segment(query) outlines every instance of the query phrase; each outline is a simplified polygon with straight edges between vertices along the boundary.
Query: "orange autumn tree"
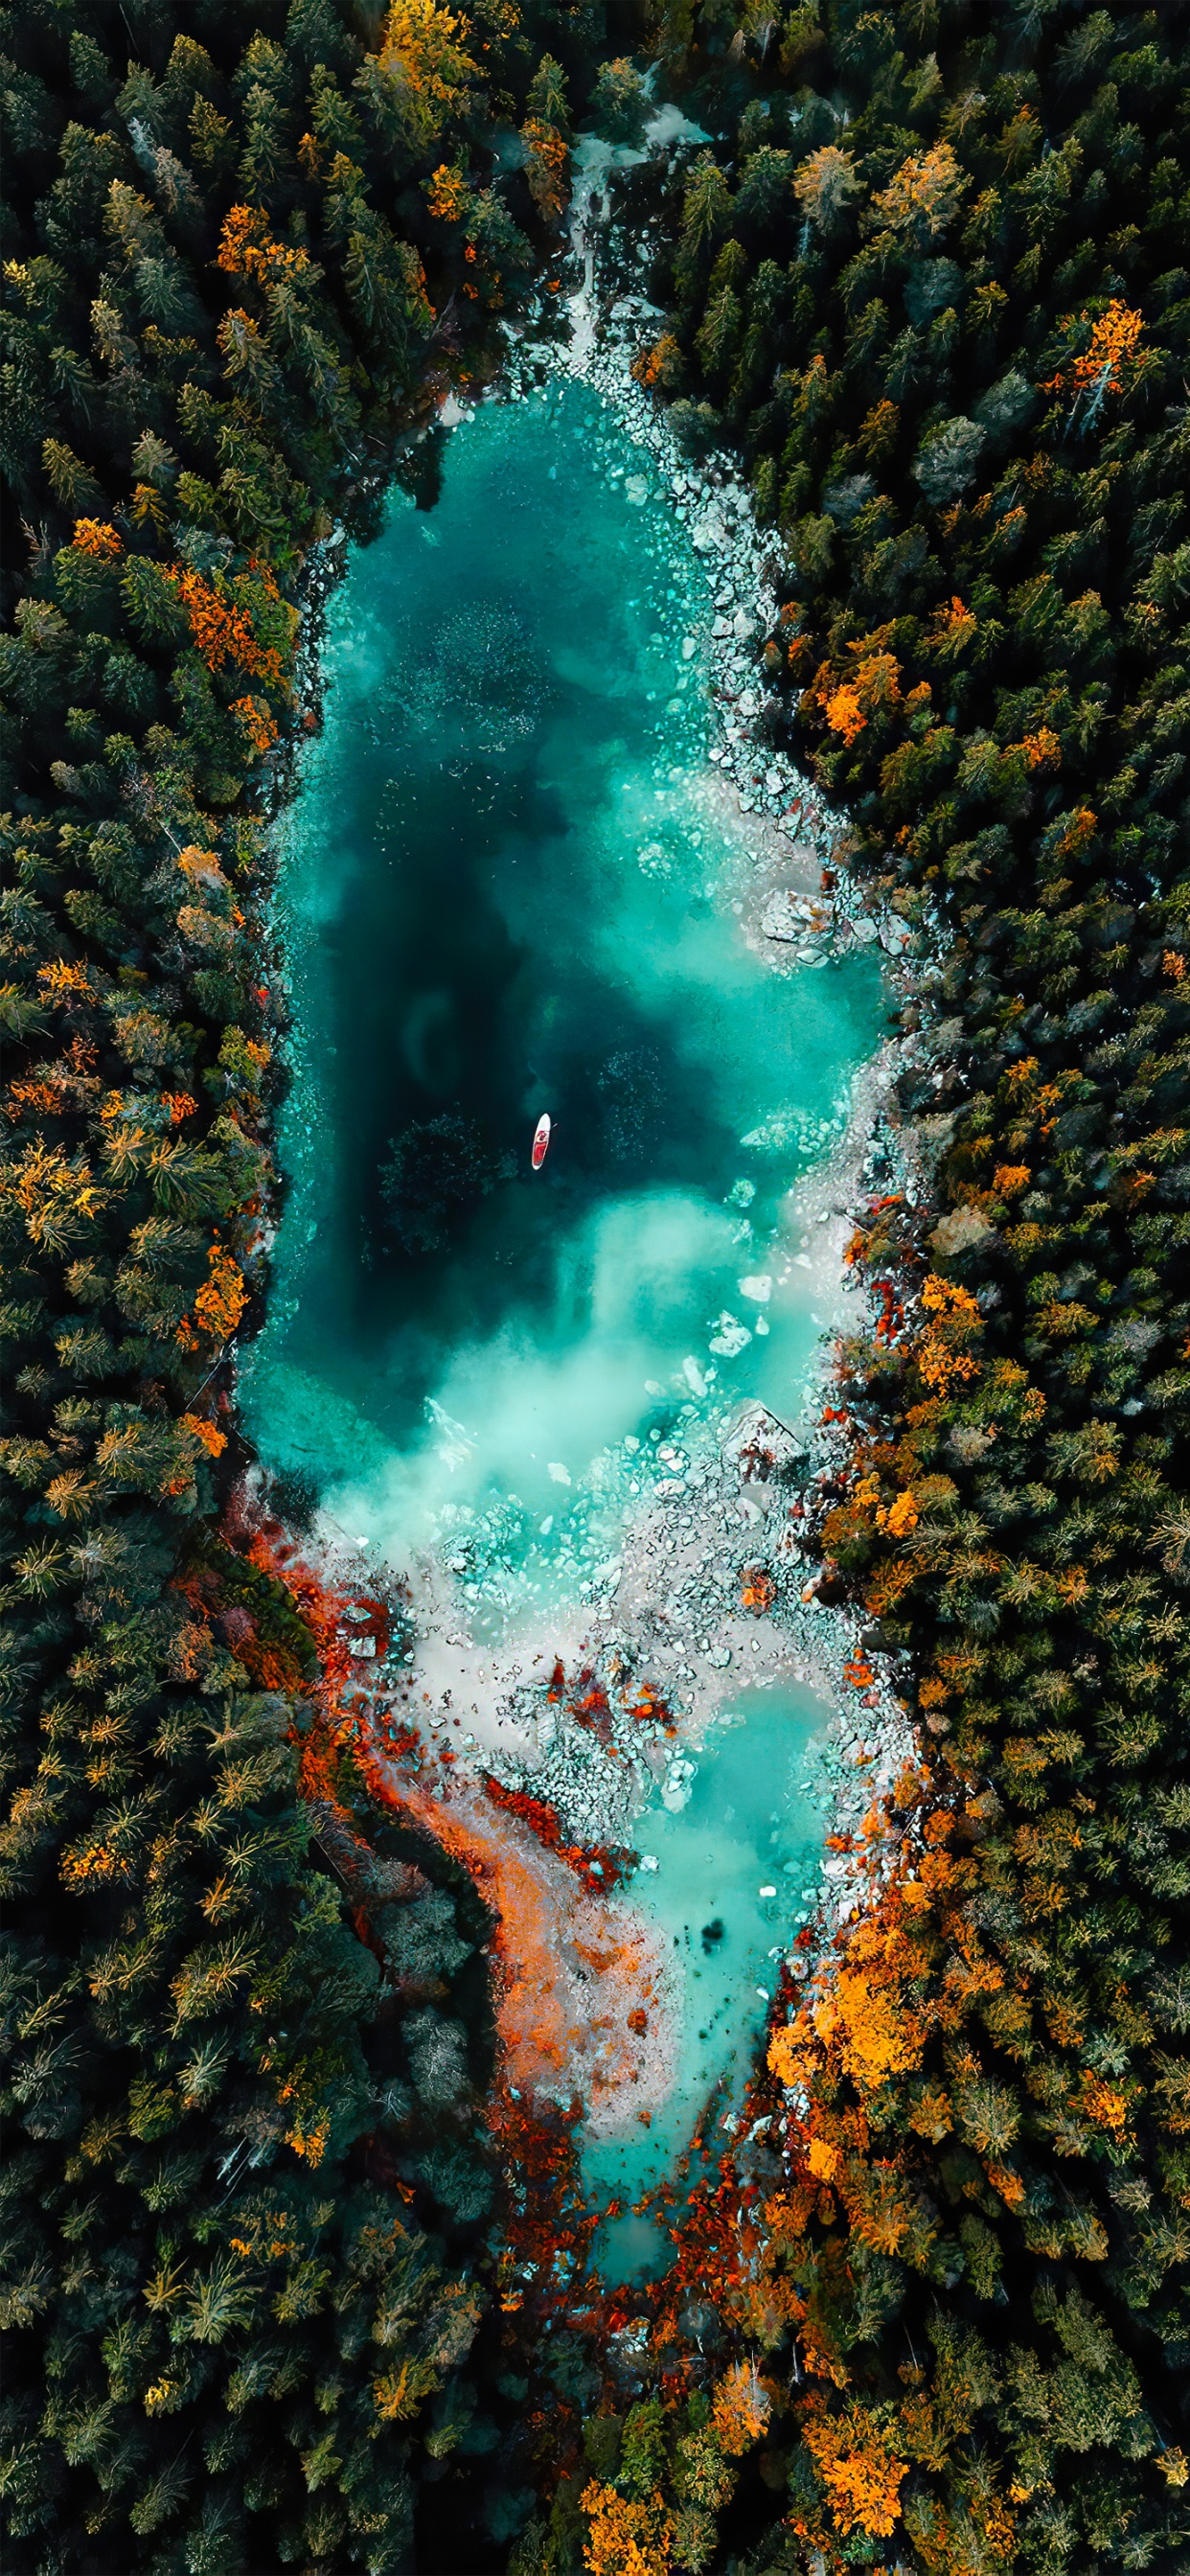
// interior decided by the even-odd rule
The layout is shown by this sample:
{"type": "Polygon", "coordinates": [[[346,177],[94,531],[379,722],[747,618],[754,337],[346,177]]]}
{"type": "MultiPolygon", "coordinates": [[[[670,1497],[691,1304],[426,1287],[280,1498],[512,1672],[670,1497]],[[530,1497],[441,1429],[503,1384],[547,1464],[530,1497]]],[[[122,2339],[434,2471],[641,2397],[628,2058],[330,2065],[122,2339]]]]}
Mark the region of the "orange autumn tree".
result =
{"type": "Polygon", "coordinates": [[[814,2010],[814,2028],[826,2043],[836,2041],[844,2070],[866,2089],[876,2089],[892,2075],[907,2072],[920,2062],[922,2035],[920,2022],[904,2001],[903,1984],[915,1965],[899,1924],[868,1919],[859,1923],[845,1961],[814,2010]]]}
{"type": "Polygon", "coordinates": [[[760,2440],[772,2418],[774,2409],[774,2390],[759,2376],[754,2360],[733,2365],[715,2387],[712,2403],[712,2419],[720,2447],[728,2458],[743,2457],[760,2440]]]}
{"type": "Polygon", "coordinates": [[[188,1411],[180,1417],[181,1427],[190,1433],[212,1458],[218,1458],[227,1446],[227,1435],[210,1418],[188,1411]]]}
{"type": "MultiPolygon", "coordinates": [[[[1114,295],[1092,323],[1089,344],[1045,384],[1045,391],[1072,389],[1077,393],[1120,392],[1137,358],[1144,322],[1142,314],[1114,295]]],[[[1065,328],[1074,328],[1074,316],[1067,316],[1065,328]]],[[[1084,327],[1090,318],[1085,311],[1078,319],[1084,327]]]]}
{"type": "Polygon", "coordinates": [[[262,286],[289,281],[311,274],[310,254],[299,244],[283,244],[273,239],[267,214],[259,207],[238,202],[229,210],[222,229],[216,265],[230,275],[251,277],[262,286]]]}
{"type": "Polygon", "coordinates": [[[1089,348],[1076,359],[1072,370],[1073,382],[1080,387],[1093,387],[1103,380],[1115,391],[1122,384],[1125,370],[1134,357],[1144,326],[1141,313],[1112,297],[1105,312],[1094,322],[1089,348]]]}
{"type": "Polygon", "coordinates": [[[937,238],[956,217],[964,194],[969,184],[950,143],[944,140],[918,156],[907,157],[886,187],[873,197],[869,222],[873,229],[880,226],[922,248],[937,238]]]}
{"type": "Polygon", "coordinates": [[[584,2550],[584,2562],[590,2576],[669,2576],[673,2525],[659,2491],[647,2499],[623,2497],[614,2487],[591,2480],[582,2493],[581,2504],[590,2524],[584,2550]]]}
{"type": "Polygon", "coordinates": [[[526,174],[535,206],[545,222],[555,225],[559,222],[567,201],[566,173],[569,149],[562,134],[541,118],[529,118],[522,129],[526,174]]]}
{"type": "Polygon", "coordinates": [[[807,217],[826,232],[840,216],[850,199],[859,192],[861,181],[852,155],[833,143],[822,146],[799,164],[793,179],[794,196],[807,217]]]}
{"type": "Polygon", "coordinates": [[[863,729],[867,720],[854,680],[842,680],[833,686],[827,685],[820,697],[828,729],[840,736],[848,747],[863,729]]]}
{"type": "Polygon", "coordinates": [[[653,345],[641,351],[633,361],[631,371],[636,381],[647,389],[675,390],[681,380],[682,356],[679,344],[672,332],[663,332],[653,345]]]}
{"type": "Polygon", "coordinates": [[[822,710],[828,728],[849,746],[872,717],[898,707],[902,701],[901,671],[897,656],[888,646],[893,629],[886,625],[872,634],[849,642],[846,648],[847,660],[840,669],[836,663],[823,665],[810,694],[822,710]]]}
{"type": "Polygon", "coordinates": [[[116,559],[123,551],[122,541],[115,527],[109,523],[90,518],[81,518],[75,521],[72,544],[80,553],[99,559],[116,559]]]}
{"type": "Polygon", "coordinates": [[[926,640],[941,657],[955,658],[973,641],[978,631],[978,620],[956,592],[948,601],[941,601],[935,611],[933,623],[926,640]]]}
{"type": "Polygon", "coordinates": [[[249,694],[232,702],[231,713],[237,718],[254,750],[260,755],[266,754],[278,741],[278,728],[267,701],[260,697],[249,694]]]}
{"type": "Polygon", "coordinates": [[[836,2528],[846,2538],[857,2529],[871,2537],[889,2537],[896,2528],[901,2487],[908,2472],[908,2461],[897,2457],[891,2441],[891,2422],[853,2402],[837,2417],[813,2415],[802,2426],[802,2438],[825,2486],[836,2528]]]}
{"type": "Polygon", "coordinates": [[[249,1292],[238,1264],[224,1246],[214,1243],[208,1253],[209,1277],[196,1291],[193,1302],[193,1320],[185,1316],[176,1330],[179,1346],[187,1350],[199,1349],[198,1333],[202,1332],[222,1346],[235,1332],[249,1301],[249,1292]]]}
{"type": "Polygon", "coordinates": [[[254,565],[240,573],[204,575],[187,566],[172,566],[166,576],[186,611],[193,642],[208,670],[214,675],[230,663],[273,687],[281,688],[287,679],[298,623],[297,612],[281,598],[274,578],[266,566],[254,565]]]}
{"type": "Polygon", "coordinates": [[[477,66],[465,46],[469,32],[465,18],[433,0],[391,0],[379,59],[381,68],[399,91],[414,129],[426,139],[440,132],[449,118],[460,110],[469,83],[478,78],[477,66]]]}
{"type": "Polygon", "coordinates": [[[450,224],[462,221],[470,209],[471,195],[464,166],[442,163],[434,172],[429,180],[423,183],[429,211],[435,220],[450,224]]]}

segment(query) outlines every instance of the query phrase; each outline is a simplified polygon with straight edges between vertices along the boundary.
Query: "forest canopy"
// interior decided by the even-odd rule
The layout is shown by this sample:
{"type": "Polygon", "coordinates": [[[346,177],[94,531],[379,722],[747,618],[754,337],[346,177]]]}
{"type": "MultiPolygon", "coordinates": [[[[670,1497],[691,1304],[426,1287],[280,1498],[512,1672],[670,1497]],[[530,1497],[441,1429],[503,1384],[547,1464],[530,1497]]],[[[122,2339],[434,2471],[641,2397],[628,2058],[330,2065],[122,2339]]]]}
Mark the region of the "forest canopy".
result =
{"type": "Polygon", "coordinates": [[[331,0],[239,9],[37,5],[4,13],[6,339],[0,417],[5,488],[4,791],[5,1266],[3,1979],[6,2248],[3,2482],[10,2563],[44,2570],[407,2565],[422,2482],[496,2437],[468,2361],[488,2299],[479,2256],[493,2189],[480,2103],[492,2070],[490,2015],[473,1965],[487,1922],[467,1879],[432,1842],[385,1824],[325,1686],[329,1629],[221,1519],[238,1457],[229,1357],[263,1294],[283,999],[264,927],[270,761],[303,722],[295,659],[304,560],[341,517],[363,528],[438,344],[450,355],[455,300],[486,309],[533,254],[491,178],[490,121],[524,106],[537,55],[512,8],[464,25],[438,6],[393,7],[378,40],[331,0]]]}
{"type": "MultiPolygon", "coordinates": [[[[775,15],[676,0],[631,26],[584,7],[351,6],[34,0],[4,22],[3,698],[3,1540],[4,2506],[12,2563],[44,2575],[507,2564],[515,2576],[914,2567],[928,2576],[1184,2567],[1190,2559],[1190,1824],[1187,831],[1190,105],[1185,10],[825,1],[775,15]],[[366,535],[408,432],[556,247],[574,131],[639,143],[645,63],[710,137],[653,190],[666,247],[637,371],[689,454],[734,453],[771,541],[782,606],[763,648],[767,728],[819,782],[846,831],[839,862],[912,934],[898,1107],[931,1192],[862,1206],[850,1252],[871,1312],[835,1353],[833,1469],[814,1527],[828,1596],[860,1606],[913,1709],[917,1751],[853,1856],[866,1898],[847,1928],[787,1980],[753,2098],[769,2140],[729,2158],[692,2213],[630,2379],[568,2342],[547,2415],[498,2358],[486,1911],[446,1851],[377,1804],[335,1676],[335,1611],[271,1530],[238,1518],[234,1350],[265,1298],[286,1003],[266,921],[273,810],[312,701],[303,625],[312,553],[339,526],[366,535]]],[[[401,1136],[384,1181],[396,1241],[432,1253],[461,1203],[498,1177],[481,1136],[401,1136]]]]}
{"type": "MultiPolygon", "coordinates": [[[[768,712],[849,823],[848,865],[915,936],[899,1103],[932,1178],[928,1208],[895,1197],[862,1209],[849,1258],[872,1286],[872,1324],[837,1351],[838,1468],[818,1521],[829,1589],[863,1607],[912,1688],[919,1756],[869,1823],[869,1903],[789,2001],[768,2057],[794,2154],[763,2180],[728,2304],[784,2420],[771,2478],[782,2523],[748,2566],[909,2562],[921,2568],[1179,2566],[1187,2553],[1187,1718],[1187,999],[1186,372],[1190,341],[1185,13],[805,7],[733,38],[714,10],[669,14],[668,43],[702,87],[736,55],[735,97],[674,207],[670,313],[637,370],[715,445],[741,452],[788,587],[764,660],[779,700],[768,712]]],[[[673,2565],[717,2565],[680,2537],[681,2441],[669,2467],[673,2565]]]]}

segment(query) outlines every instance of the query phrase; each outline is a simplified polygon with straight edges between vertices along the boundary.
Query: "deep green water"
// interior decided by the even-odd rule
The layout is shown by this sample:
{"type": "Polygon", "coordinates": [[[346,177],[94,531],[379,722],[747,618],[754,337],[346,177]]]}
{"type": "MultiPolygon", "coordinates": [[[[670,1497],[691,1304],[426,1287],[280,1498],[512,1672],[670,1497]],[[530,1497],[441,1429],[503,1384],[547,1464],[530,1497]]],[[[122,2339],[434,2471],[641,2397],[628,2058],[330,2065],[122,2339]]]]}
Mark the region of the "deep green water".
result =
{"type": "MultiPolygon", "coordinates": [[[[594,395],[573,384],[515,408],[486,407],[449,439],[441,497],[429,513],[395,492],[380,539],[354,556],[328,610],[325,731],[310,747],[288,829],[279,914],[294,981],[296,1079],[281,1121],[281,1159],[293,1183],[277,1241],[270,1315],[241,1382],[247,1423],[266,1465],[315,1487],[336,1527],[401,1565],[433,1549],[473,1634],[548,1646],[549,1626],[614,1586],[624,1524],[672,1469],[657,1453],[674,1431],[692,1465],[743,1394],[794,1412],[820,1335],[808,1275],[781,1221],[783,1193],[838,1126],[846,1079],[877,1038],[879,980],[870,959],[777,976],[744,942],[735,910],[753,862],[712,766],[702,660],[721,572],[700,559],[594,395]],[[465,1117],[495,1185],[460,1210],[443,1249],[411,1255],[387,1231],[379,1170],[403,1130],[447,1113],[465,1117]],[[532,1129],[545,1108],[555,1124],[544,1170],[530,1172],[532,1129]]],[[[762,2012],[754,1952],[789,1904],[747,1915],[771,1862],[772,1811],[793,1840],[818,1829],[810,1810],[790,1820],[784,1771],[771,1796],[730,1799],[742,1821],[707,1861],[705,1909],[740,1912],[712,1978],[699,1950],[688,1987],[715,2042],[692,2042],[690,2083],[723,2071],[762,2012]]],[[[702,1920],[698,1799],[652,1835],[671,1888],[637,1882],[642,1899],[702,1920]]],[[[745,1758],[724,1746],[701,1781],[745,1758]]],[[[808,1724],[790,1711],[800,1758],[808,1724]]]]}

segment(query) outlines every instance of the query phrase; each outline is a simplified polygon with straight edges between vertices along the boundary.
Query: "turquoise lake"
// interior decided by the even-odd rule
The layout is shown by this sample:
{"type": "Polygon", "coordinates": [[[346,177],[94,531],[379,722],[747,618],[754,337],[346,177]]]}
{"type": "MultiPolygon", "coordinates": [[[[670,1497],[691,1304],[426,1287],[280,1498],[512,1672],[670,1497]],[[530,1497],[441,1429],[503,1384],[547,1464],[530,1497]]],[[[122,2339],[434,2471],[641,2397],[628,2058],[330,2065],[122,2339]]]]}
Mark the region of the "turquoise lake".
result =
{"type": "MultiPolygon", "coordinates": [[[[243,1417],[267,1470],[323,1505],[328,1527],[398,1569],[433,1555],[474,1638],[548,1643],[550,1619],[579,1622],[613,1578],[625,1525],[654,1493],[675,1438],[694,1462],[744,1396],[796,1413],[821,1327],[782,1207],[791,1184],[841,1127],[848,1079],[879,1037],[880,980],[868,957],[778,975],[740,932],[739,894],[751,863],[741,817],[707,757],[713,719],[703,673],[720,569],[702,560],[660,495],[654,468],[582,385],[562,381],[536,400],[483,407],[448,438],[434,507],[394,490],[377,541],[353,554],[326,612],[326,726],[304,755],[300,792],[286,824],[277,913],[294,990],[293,1084],[280,1119],[280,1156],[291,1187],[276,1242],[268,1321],[242,1366],[243,1417]],[[529,1149],[542,1110],[554,1121],[549,1156],[534,1175],[529,1149]]],[[[653,1846],[701,1920],[766,1881],[774,1809],[791,1832],[785,1779],[770,1798],[734,1797],[740,1832],[717,1839],[704,1902],[695,1885],[701,1796],[659,1823],[653,1846]]],[[[725,1943],[713,1975],[699,1948],[689,1982],[709,2073],[723,2069],[763,2010],[755,1961],[788,1924],[789,1881],[725,1943]]],[[[725,1777],[747,1727],[699,1771],[725,1777]]],[[[810,1712],[788,1712],[799,1760],[810,1712]]]]}

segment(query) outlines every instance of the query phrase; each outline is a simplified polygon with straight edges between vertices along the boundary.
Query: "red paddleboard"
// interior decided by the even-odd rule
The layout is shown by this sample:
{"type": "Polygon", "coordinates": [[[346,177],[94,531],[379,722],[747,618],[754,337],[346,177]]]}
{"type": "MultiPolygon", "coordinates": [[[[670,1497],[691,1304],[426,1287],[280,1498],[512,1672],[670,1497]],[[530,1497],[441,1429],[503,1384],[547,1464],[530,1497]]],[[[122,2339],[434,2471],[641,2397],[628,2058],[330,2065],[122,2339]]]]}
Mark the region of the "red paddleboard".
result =
{"type": "Polygon", "coordinates": [[[548,1113],[542,1115],[538,1122],[533,1139],[532,1152],[532,1169],[539,1170],[544,1160],[549,1146],[551,1131],[551,1121],[548,1113]]]}

